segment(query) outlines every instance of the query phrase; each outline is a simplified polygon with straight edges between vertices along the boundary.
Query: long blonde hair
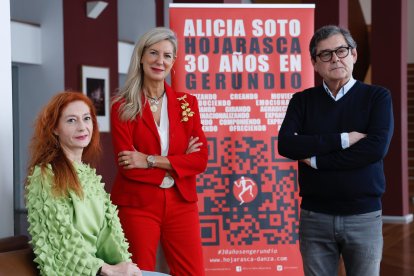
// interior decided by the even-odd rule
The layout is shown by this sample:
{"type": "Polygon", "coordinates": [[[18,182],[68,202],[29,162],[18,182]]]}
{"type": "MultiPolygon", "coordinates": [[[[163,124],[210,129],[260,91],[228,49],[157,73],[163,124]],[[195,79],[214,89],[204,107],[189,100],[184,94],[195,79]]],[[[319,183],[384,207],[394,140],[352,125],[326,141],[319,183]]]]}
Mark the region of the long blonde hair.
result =
{"type": "Polygon", "coordinates": [[[133,120],[139,112],[141,117],[143,104],[141,98],[143,85],[143,74],[144,74],[141,62],[142,56],[145,50],[152,45],[164,40],[170,41],[173,46],[174,56],[177,54],[177,39],[175,34],[171,29],[163,27],[157,27],[148,31],[140,38],[135,47],[132,55],[126,80],[124,86],[120,89],[118,93],[114,98],[113,103],[120,101],[122,101],[120,108],[120,119],[124,121],[133,120]]]}

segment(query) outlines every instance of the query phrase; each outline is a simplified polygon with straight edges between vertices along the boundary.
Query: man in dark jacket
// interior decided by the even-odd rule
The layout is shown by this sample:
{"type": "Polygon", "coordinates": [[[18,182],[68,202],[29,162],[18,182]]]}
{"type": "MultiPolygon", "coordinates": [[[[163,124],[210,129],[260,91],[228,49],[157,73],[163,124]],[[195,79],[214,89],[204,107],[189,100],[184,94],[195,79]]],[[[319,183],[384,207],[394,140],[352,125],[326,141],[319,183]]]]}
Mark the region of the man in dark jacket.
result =
{"type": "Polygon", "coordinates": [[[381,198],[385,188],[385,179],[383,169],[383,159],[387,152],[393,132],[393,120],[391,96],[390,91],[382,87],[366,84],[352,78],[353,67],[357,59],[356,44],[348,30],[335,26],[324,26],[315,32],[311,40],[309,48],[314,69],[323,79],[323,85],[307,89],[294,95],[291,100],[283,123],[280,130],[278,148],[280,154],[288,158],[299,161],[299,176],[300,194],[302,198],[299,234],[300,247],[305,275],[330,276],[337,275],[339,258],[342,254],[347,275],[360,276],[374,276],[379,274],[383,243],[382,226],[381,198]]]}

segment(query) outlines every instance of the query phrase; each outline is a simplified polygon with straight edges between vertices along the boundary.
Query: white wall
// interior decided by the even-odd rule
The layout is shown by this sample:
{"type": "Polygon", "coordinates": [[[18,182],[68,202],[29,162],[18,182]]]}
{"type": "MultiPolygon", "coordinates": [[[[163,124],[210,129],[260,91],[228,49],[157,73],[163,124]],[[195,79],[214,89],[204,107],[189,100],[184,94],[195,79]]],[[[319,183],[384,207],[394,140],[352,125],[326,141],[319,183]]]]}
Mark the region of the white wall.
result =
{"type": "Polygon", "coordinates": [[[0,139],[0,221],[0,237],[6,237],[14,234],[13,205],[13,131],[12,108],[11,64],[11,48],[10,25],[10,10],[9,1],[0,1],[0,73],[0,108],[1,112],[0,121],[0,128],[1,132],[0,139]]]}
{"type": "MultiPolygon", "coordinates": [[[[18,151],[16,155],[19,169],[15,173],[15,193],[20,195],[16,204],[17,208],[22,209],[25,207],[23,193],[24,182],[26,175],[28,152],[28,145],[33,133],[33,123],[39,111],[53,95],[60,91],[64,90],[64,60],[63,37],[63,11],[62,0],[38,0],[34,1],[30,0],[12,0],[10,3],[10,16],[12,20],[27,22],[33,23],[40,26],[41,30],[41,61],[39,65],[34,65],[19,63],[13,63],[17,65],[18,75],[18,81],[17,79],[18,93],[14,97],[18,98],[16,107],[19,115],[14,119],[15,135],[14,141],[18,144],[18,151]]],[[[24,215],[16,218],[16,223],[25,223],[24,215]]],[[[19,229],[19,225],[16,225],[16,230],[20,233],[19,229]]],[[[20,226],[24,229],[25,225],[20,226]]]]}
{"type": "Polygon", "coordinates": [[[41,27],[31,24],[24,24],[26,23],[11,21],[11,46],[13,50],[12,53],[12,62],[17,62],[35,64],[40,65],[42,61],[41,48],[41,27]]]}
{"type": "MultiPolygon", "coordinates": [[[[142,35],[151,28],[156,27],[156,21],[155,0],[118,0],[118,40],[121,42],[128,42],[135,45],[141,35],[142,35]]],[[[125,70],[122,70],[121,74],[119,74],[119,87],[122,87],[125,81],[126,77],[125,70]]],[[[124,57],[122,58],[127,58],[129,67],[130,57],[124,57]]]]}
{"type": "Polygon", "coordinates": [[[122,86],[125,80],[126,74],[129,66],[130,60],[135,44],[142,35],[151,28],[156,27],[156,10],[155,1],[151,0],[142,0],[138,1],[134,0],[122,0],[118,2],[118,64],[119,62],[118,70],[120,75],[119,80],[119,86],[122,86]]]}
{"type": "Polygon", "coordinates": [[[148,30],[156,25],[155,14],[155,0],[118,0],[118,40],[123,41],[131,42],[135,44],[138,40],[140,36],[144,34],[148,30]]]}

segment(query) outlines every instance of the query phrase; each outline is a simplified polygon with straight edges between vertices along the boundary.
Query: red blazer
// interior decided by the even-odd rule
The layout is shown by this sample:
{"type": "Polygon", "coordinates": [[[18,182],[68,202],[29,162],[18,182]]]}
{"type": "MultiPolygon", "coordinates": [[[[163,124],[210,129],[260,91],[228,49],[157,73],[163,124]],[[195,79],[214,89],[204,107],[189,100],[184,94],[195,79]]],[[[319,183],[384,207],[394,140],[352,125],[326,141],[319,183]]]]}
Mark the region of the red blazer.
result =
{"type": "MultiPolygon", "coordinates": [[[[170,173],[173,178],[178,189],[185,200],[191,202],[197,202],[196,183],[196,175],[203,172],[206,168],[208,157],[207,141],[203,131],[196,97],[186,93],[176,92],[165,83],[168,106],[169,128],[169,147],[168,158],[173,169],[170,173]],[[199,137],[199,141],[203,143],[199,151],[189,154],[185,154],[191,136],[199,137]],[[185,99],[194,113],[194,117],[188,117],[189,121],[181,121],[183,117],[181,105],[184,101],[178,99],[186,95],[185,99]]],[[[118,152],[126,150],[135,150],[150,155],[161,155],[160,138],[149,105],[143,100],[144,105],[142,117],[138,114],[135,119],[124,122],[119,119],[119,112],[120,102],[113,104],[111,112],[111,124],[112,140],[117,164],[118,152]]],[[[162,198],[164,192],[159,187],[166,173],[165,169],[151,168],[126,170],[118,166],[118,170],[111,194],[112,201],[118,205],[139,207],[146,205],[150,202],[162,198]]]]}

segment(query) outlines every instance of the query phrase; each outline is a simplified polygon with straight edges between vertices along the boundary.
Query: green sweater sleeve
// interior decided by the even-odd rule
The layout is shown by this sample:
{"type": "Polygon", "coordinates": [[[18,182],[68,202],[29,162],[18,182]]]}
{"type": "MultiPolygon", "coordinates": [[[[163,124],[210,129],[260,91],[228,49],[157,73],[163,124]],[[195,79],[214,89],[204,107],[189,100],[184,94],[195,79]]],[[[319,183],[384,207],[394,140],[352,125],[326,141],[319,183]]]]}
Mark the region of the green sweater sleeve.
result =
{"type": "Polygon", "coordinates": [[[51,192],[52,174],[50,170],[42,176],[40,168],[36,167],[32,175],[28,177],[29,183],[26,187],[29,228],[29,232],[32,237],[32,243],[36,257],[35,261],[38,265],[41,275],[96,275],[98,269],[103,265],[104,261],[96,257],[85,250],[85,242],[82,236],[73,226],[71,219],[72,208],[68,197],[54,197],[51,192]]]}
{"type": "Polygon", "coordinates": [[[125,261],[130,261],[130,257],[131,255],[128,251],[128,243],[127,243],[119,220],[117,208],[111,203],[108,193],[104,192],[105,212],[105,218],[103,227],[98,238],[97,245],[98,247],[97,256],[110,264],[114,264],[125,261]]]}

